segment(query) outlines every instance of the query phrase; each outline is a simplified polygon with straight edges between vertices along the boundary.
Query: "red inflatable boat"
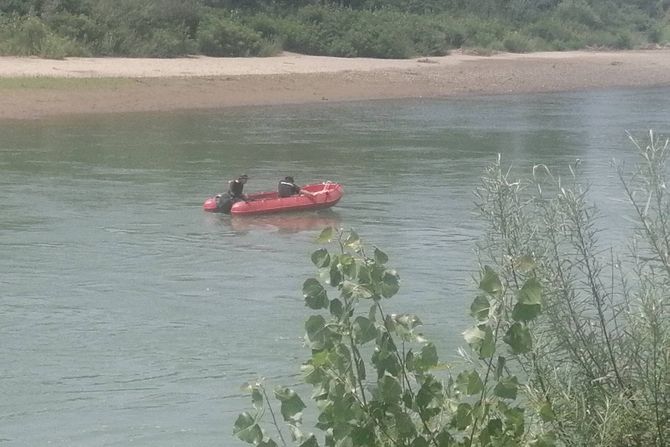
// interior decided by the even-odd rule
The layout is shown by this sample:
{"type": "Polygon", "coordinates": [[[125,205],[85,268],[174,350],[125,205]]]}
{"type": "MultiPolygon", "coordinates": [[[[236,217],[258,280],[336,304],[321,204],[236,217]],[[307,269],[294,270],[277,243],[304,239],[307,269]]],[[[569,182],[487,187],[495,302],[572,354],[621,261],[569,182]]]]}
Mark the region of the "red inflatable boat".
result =
{"type": "MultiPolygon", "coordinates": [[[[265,192],[246,195],[246,201],[239,201],[234,203],[230,211],[231,215],[250,215],[294,211],[317,210],[331,207],[338,203],[344,193],[340,184],[330,182],[302,186],[301,190],[309,194],[301,194],[288,197],[279,197],[277,192],[265,192]]],[[[221,201],[221,196],[208,198],[203,205],[204,210],[210,212],[223,212],[219,205],[221,201]]]]}

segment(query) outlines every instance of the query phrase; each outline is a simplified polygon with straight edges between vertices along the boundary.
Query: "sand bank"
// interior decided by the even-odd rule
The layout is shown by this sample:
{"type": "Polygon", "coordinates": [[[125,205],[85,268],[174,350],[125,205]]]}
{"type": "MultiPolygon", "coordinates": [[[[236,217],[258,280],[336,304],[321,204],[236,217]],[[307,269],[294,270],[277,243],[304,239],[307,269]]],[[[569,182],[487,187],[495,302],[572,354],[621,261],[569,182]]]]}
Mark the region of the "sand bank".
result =
{"type": "Polygon", "coordinates": [[[0,57],[0,119],[31,119],[54,115],[109,112],[164,111],[219,108],[249,105],[261,105],[398,98],[445,97],[472,94],[504,94],[561,91],[617,87],[670,86],[670,48],[616,52],[563,52],[477,56],[455,53],[447,56],[404,60],[354,59],[286,54],[269,58],[218,58],[198,57],[171,59],[71,58],[60,60],[30,58],[0,57]]]}

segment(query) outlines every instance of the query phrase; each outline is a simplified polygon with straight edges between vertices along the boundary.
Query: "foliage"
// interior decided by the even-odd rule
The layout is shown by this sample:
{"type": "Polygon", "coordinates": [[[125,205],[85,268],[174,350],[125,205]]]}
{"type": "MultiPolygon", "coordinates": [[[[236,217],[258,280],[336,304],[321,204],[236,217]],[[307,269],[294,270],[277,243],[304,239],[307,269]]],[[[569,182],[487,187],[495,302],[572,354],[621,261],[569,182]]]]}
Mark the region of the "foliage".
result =
{"type": "Polygon", "coordinates": [[[478,192],[481,215],[491,223],[489,234],[480,246],[481,260],[495,266],[503,284],[516,284],[520,266],[516,260],[525,255],[534,261],[536,278],[542,283],[547,307],[539,321],[535,351],[523,368],[529,372],[529,391],[550,401],[560,437],[566,444],[611,446],[628,445],[663,446],[670,435],[670,368],[670,304],[665,293],[670,280],[670,221],[670,202],[665,189],[668,142],[660,143],[652,134],[647,147],[633,140],[641,156],[641,163],[629,178],[621,164],[618,171],[626,197],[633,206],[639,228],[632,239],[632,252],[628,257],[599,245],[598,210],[588,201],[588,189],[578,181],[577,166],[572,167],[569,179],[555,177],[545,166],[535,166],[531,181],[512,180],[498,162],[489,169],[478,192]]]}
{"type": "Polygon", "coordinates": [[[533,51],[539,49],[570,49],[590,47],[629,48],[648,43],[667,44],[670,38],[667,23],[669,0],[536,0],[327,0],[119,0],[112,2],[105,0],[0,0],[0,36],[9,36],[0,41],[0,49],[4,54],[43,55],[47,54],[112,56],[116,55],[161,57],[187,55],[195,52],[214,55],[267,55],[286,50],[312,54],[355,57],[361,56],[401,58],[445,54],[452,48],[477,48],[489,51],[533,51]],[[17,24],[26,24],[21,36],[12,37],[17,30],[17,24]],[[44,34],[36,48],[36,37],[31,30],[44,34]]]}
{"type": "Polygon", "coordinates": [[[670,143],[651,136],[647,146],[632,138],[642,160],[630,175],[620,163],[617,172],[637,220],[629,257],[599,247],[598,210],[588,201],[588,189],[578,181],[578,165],[572,166],[567,180],[553,175],[547,167],[538,164],[529,180],[512,180],[510,171],[502,170],[500,158],[486,170],[476,194],[479,213],[490,225],[478,248],[480,263],[479,291],[469,308],[475,324],[463,333],[471,353],[462,352],[470,367],[457,371],[439,362],[436,346],[420,335],[421,320],[413,314],[386,312],[387,302],[400,291],[400,276],[388,266],[388,256],[378,248],[367,249],[354,231],[324,230],[318,240],[335,244],[336,250],[321,248],[310,256],[319,273],[303,283],[304,304],[314,312],[305,320],[305,342],[312,354],[302,367],[304,382],[312,387],[311,398],[317,408],[314,426],[323,432],[323,442],[302,427],[302,415],[307,406],[294,390],[279,386],[273,390],[280,410],[275,412],[263,379],[244,386],[251,393],[253,410],[239,415],[233,433],[244,441],[257,446],[276,446],[275,433],[283,446],[289,439],[299,446],[484,446],[623,445],[666,446],[670,435],[670,307],[667,292],[670,285],[670,196],[665,188],[670,143]],[[262,428],[268,411],[275,429],[271,433],[262,428]],[[281,414],[286,429],[281,428],[276,414],[281,414]]]}
{"type": "MultiPolygon", "coordinates": [[[[392,314],[385,311],[386,302],[399,292],[400,281],[398,273],[387,266],[388,256],[378,248],[366,249],[355,231],[335,231],[330,227],[319,236],[322,242],[335,241],[338,250],[319,249],[310,256],[319,273],[318,277],[307,279],[303,285],[304,304],[314,312],[305,322],[305,342],[311,351],[311,357],[302,365],[303,381],[312,387],[312,398],[318,410],[315,426],[323,432],[325,446],[347,446],[552,445],[553,432],[545,429],[542,414],[521,406],[519,397],[523,392],[523,380],[514,372],[510,361],[533,350],[532,326],[542,307],[542,289],[530,266],[517,285],[504,286],[495,271],[488,267],[483,269],[479,287],[480,292],[471,306],[476,325],[465,332],[465,338],[473,350],[472,367],[457,373],[444,371],[445,365],[439,364],[436,346],[420,334],[421,319],[411,314],[392,314]]],[[[251,393],[253,410],[241,414],[235,423],[234,434],[246,442],[259,446],[278,446],[272,434],[262,428],[263,416],[269,412],[279,440],[284,446],[288,437],[280,426],[264,384],[262,380],[244,386],[251,393]]],[[[307,406],[294,390],[277,386],[274,393],[291,440],[303,447],[320,445],[316,434],[302,432],[302,412],[307,406]]],[[[547,402],[540,402],[546,414],[551,412],[547,402]]]]}

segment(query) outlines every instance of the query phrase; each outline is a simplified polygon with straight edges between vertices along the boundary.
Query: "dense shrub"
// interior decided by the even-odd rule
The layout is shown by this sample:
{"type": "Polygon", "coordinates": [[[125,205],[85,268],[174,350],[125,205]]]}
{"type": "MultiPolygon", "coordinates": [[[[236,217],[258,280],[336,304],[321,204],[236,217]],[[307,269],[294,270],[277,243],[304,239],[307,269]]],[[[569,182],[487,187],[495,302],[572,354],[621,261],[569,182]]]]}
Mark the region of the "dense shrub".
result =
{"type": "Polygon", "coordinates": [[[209,56],[226,56],[233,57],[257,55],[263,46],[260,34],[252,29],[224,18],[208,18],[199,28],[197,36],[199,49],[201,53],[209,56]]]}
{"type": "Polygon", "coordinates": [[[85,54],[108,56],[175,56],[198,52],[211,55],[250,55],[275,54],[283,49],[308,54],[355,57],[360,56],[393,58],[447,54],[450,48],[477,48],[482,50],[531,51],[542,48],[559,50],[591,47],[630,48],[647,43],[666,43],[670,37],[667,24],[667,16],[670,2],[650,0],[541,0],[530,2],[526,0],[319,0],[115,0],[0,0],[0,14],[5,17],[2,33],[7,36],[0,42],[0,50],[7,54],[40,54],[39,46],[52,49],[49,53],[66,55],[85,54]]]}

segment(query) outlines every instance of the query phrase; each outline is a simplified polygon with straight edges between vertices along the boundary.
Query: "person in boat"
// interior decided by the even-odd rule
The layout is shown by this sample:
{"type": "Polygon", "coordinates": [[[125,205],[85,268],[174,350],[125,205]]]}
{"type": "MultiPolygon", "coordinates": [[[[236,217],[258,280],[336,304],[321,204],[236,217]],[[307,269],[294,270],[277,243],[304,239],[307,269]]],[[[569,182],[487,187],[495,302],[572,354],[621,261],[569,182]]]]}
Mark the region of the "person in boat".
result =
{"type": "Polygon", "coordinates": [[[249,178],[245,173],[236,179],[229,181],[229,189],[228,193],[231,197],[237,201],[245,199],[243,192],[244,186],[249,178]]]}
{"type": "Polygon", "coordinates": [[[229,213],[234,203],[242,200],[246,200],[246,197],[243,193],[244,186],[248,179],[248,175],[244,174],[236,179],[229,181],[229,188],[226,194],[216,196],[217,205],[220,210],[225,213],[229,213]]]}
{"type": "Polygon", "coordinates": [[[309,196],[314,198],[314,194],[308,191],[301,189],[295,182],[292,176],[287,176],[279,182],[278,187],[278,196],[283,198],[301,194],[309,196]]]}
{"type": "Polygon", "coordinates": [[[279,182],[278,187],[278,193],[279,197],[288,197],[299,194],[301,190],[299,186],[295,184],[294,180],[292,176],[287,176],[279,182]]]}

